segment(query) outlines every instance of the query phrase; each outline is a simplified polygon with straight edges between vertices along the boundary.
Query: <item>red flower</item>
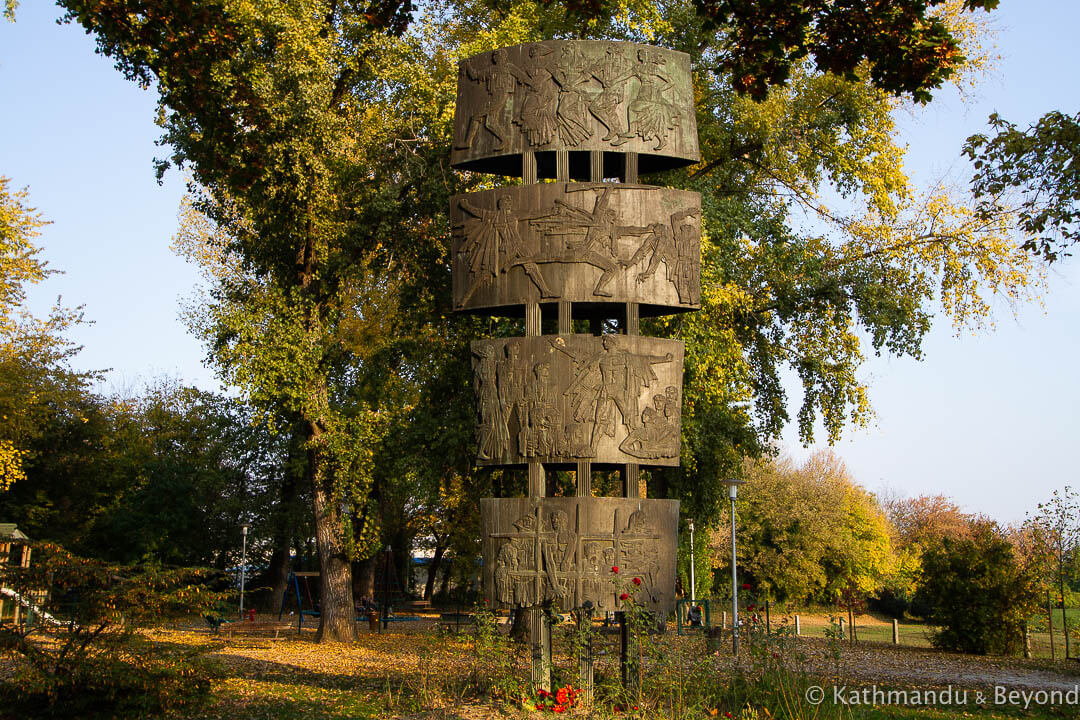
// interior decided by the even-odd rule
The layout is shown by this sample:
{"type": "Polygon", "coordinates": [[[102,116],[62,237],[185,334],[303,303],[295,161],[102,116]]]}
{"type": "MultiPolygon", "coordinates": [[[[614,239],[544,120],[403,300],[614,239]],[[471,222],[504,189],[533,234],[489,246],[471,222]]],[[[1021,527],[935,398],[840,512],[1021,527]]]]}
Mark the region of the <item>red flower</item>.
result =
{"type": "Polygon", "coordinates": [[[622,601],[626,601],[629,597],[628,593],[623,592],[625,593],[620,594],[619,599],[622,601]]]}
{"type": "Polygon", "coordinates": [[[555,705],[552,709],[554,713],[561,713],[565,712],[565,707],[562,705],[555,705]]]}
{"type": "Polygon", "coordinates": [[[611,569],[612,572],[617,574],[619,571],[619,566],[613,566],[611,569]]]}
{"type": "Polygon", "coordinates": [[[635,585],[640,586],[642,582],[640,578],[638,577],[634,577],[632,581],[635,585]]]}
{"type": "Polygon", "coordinates": [[[549,692],[543,689],[539,689],[536,694],[540,697],[545,697],[549,696],[549,692]]]}
{"type": "Polygon", "coordinates": [[[747,609],[751,611],[752,611],[755,609],[755,605],[754,604],[750,604],[747,609]]]}
{"type": "Polygon", "coordinates": [[[565,705],[568,701],[570,696],[569,695],[567,688],[560,688],[556,694],[556,702],[561,705],[565,705]]]}
{"type": "Polygon", "coordinates": [[[746,590],[750,590],[752,586],[748,583],[744,583],[741,587],[741,589],[746,590]]]}
{"type": "Polygon", "coordinates": [[[725,711],[724,716],[726,718],[733,718],[733,716],[731,712],[729,711],[725,711]]]}
{"type": "Polygon", "coordinates": [[[542,710],[544,709],[544,705],[541,703],[536,703],[535,705],[535,709],[538,710],[542,710]]]}

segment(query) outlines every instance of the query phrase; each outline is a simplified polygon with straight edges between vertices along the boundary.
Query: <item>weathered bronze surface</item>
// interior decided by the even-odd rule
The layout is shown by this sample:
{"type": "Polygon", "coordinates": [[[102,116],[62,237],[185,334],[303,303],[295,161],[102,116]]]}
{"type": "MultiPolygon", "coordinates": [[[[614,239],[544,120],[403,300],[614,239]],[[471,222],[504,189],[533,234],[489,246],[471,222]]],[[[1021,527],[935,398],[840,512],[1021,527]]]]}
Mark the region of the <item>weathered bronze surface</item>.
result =
{"type": "Polygon", "coordinates": [[[473,341],[472,347],[477,410],[478,464],[503,465],[533,462],[563,463],[587,459],[596,464],[632,463],[667,466],[679,465],[684,343],[680,341],[640,336],[567,334],[563,335],[473,341]]]}
{"type": "MultiPolygon", "coordinates": [[[[622,153],[640,153],[639,170],[644,173],[697,163],[699,153],[689,59],[685,53],[626,42],[553,40],[504,48],[471,57],[460,63],[452,164],[456,168],[521,176],[521,154],[538,151],[539,177],[555,176],[554,151],[606,151],[604,177],[615,177],[621,170],[622,153]]],[[[570,163],[587,173],[588,164],[570,163]]]]}
{"type": "Polygon", "coordinates": [[[674,606],[675,557],[679,501],[661,500],[580,497],[481,499],[485,596],[490,607],[501,608],[536,605],[547,602],[567,611],[590,601],[596,611],[621,610],[630,599],[654,612],[669,612],[674,606]]]}
{"type": "Polygon", "coordinates": [[[634,302],[645,305],[644,315],[700,308],[700,197],[699,193],[642,185],[575,183],[548,183],[495,189],[452,197],[451,220],[454,235],[453,290],[455,309],[496,311],[530,302],[634,302]]]}

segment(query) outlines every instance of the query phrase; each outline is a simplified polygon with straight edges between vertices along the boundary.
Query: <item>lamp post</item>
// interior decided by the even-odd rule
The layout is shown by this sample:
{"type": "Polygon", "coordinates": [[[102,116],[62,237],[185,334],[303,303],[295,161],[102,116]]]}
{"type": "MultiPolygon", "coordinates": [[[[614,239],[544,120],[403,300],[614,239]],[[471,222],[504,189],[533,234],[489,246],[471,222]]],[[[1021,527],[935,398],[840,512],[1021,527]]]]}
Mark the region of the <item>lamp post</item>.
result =
{"type": "Polygon", "coordinates": [[[694,550],[694,522],[692,518],[689,521],[690,545],[690,589],[691,601],[692,607],[696,602],[696,590],[695,573],[694,550]]]}
{"type": "Polygon", "coordinates": [[[723,482],[728,485],[731,515],[731,551],[732,585],[733,653],[737,656],[739,649],[739,632],[738,599],[736,540],[736,523],[735,506],[738,485],[745,484],[745,480],[735,479],[729,479],[723,482]]]}
{"type": "Polygon", "coordinates": [[[243,523],[241,527],[242,533],[242,555],[241,572],[240,595],[240,604],[239,606],[241,619],[243,617],[246,574],[246,540],[249,527],[249,523],[243,523]]]}

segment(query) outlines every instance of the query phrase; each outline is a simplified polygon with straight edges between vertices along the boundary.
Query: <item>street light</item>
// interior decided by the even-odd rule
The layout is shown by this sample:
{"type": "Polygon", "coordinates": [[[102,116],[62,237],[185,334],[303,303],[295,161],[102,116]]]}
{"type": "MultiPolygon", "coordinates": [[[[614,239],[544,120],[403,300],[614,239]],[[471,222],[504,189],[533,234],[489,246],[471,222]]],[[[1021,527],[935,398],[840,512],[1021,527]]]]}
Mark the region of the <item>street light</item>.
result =
{"type": "Polygon", "coordinates": [[[736,536],[735,507],[738,486],[745,483],[745,480],[731,478],[724,481],[729,490],[731,517],[731,556],[732,578],[732,607],[733,629],[733,653],[737,656],[739,649],[738,589],[737,576],[736,536]]]}
{"type": "Polygon", "coordinates": [[[241,524],[242,536],[242,554],[241,575],[240,598],[240,616],[243,617],[244,607],[244,600],[246,573],[246,540],[249,527],[248,523],[241,524]]]}

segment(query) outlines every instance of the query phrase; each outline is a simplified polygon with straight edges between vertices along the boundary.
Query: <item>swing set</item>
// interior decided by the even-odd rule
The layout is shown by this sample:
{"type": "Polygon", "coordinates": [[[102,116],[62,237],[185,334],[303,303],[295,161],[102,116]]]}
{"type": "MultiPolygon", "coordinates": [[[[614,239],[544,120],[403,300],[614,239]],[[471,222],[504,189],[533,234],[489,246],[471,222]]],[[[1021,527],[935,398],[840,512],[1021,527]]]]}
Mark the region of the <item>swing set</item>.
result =
{"type": "Polygon", "coordinates": [[[319,618],[321,614],[319,607],[314,601],[310,586],[311,578],[320,578],[320,571],[291,571],[289,575],[283,595],[279,615],[279,621],[281,620],[285,611],[289,596],[291,591],[295,594],[297,610],[298,626],[298,632],[302,631],[304,616],[319,618]],[[307,599],[307,609],[305,609],[301,589],[301,580],[307,599]]]}

